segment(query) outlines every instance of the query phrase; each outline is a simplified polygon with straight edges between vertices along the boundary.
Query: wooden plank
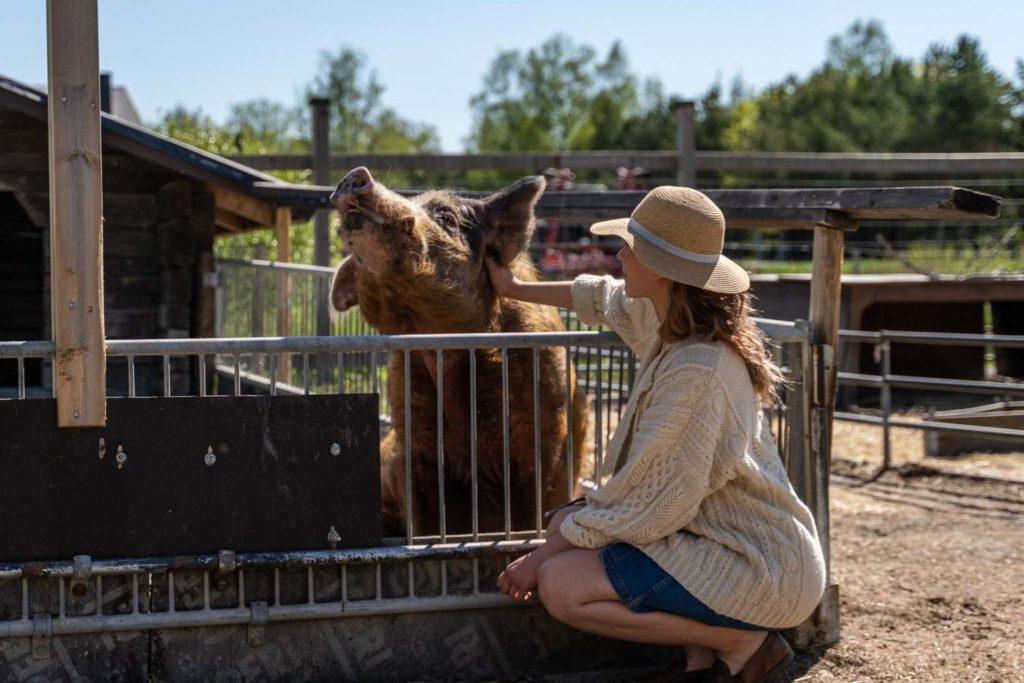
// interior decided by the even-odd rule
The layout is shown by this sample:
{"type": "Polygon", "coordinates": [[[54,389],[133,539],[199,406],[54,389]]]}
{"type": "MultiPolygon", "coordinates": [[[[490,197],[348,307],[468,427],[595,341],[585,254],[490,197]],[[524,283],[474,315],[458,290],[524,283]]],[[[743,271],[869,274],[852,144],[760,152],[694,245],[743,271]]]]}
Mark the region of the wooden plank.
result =
{"type": "Polygon", "coordinates": [[[696,187],[695,144],[695,103],[691,101],[674,101],[671,106],[676,118],[676,147],[677,157],[676,184],[685,187],[696,187]]]}
{"type": "Polygon", "coordinates": [[[234,233],[240,232],[244,229],[245,223],[242,217],[236,214],[220,208],[215,208],[214,213],[214,221],[216,226],[229,232],[234,233]]]}
{"type": "MultiPolygon", "coordinates": [[[[763,210],[766,219],[776,212],[784,216],[786,210],[827,209],[848,215],[852,219],[985,219],[999,217],[1002,202],[997,196],[958,187],[939,186],[931,187],[815,189],[811,190],[710,190],[703,191],[723,210],[728,222],[731,216],[750,216],[752,210],[763,210]]],[[[616,191],[612,192],[546,192],[539,200],[536,210],[538,217],[585,220],[629,215],[646,192],[616,191]]],[[[334,188],[277,183],[256,183],[253,187],[253,194],[273,203],[307,210],[329,206],[328,197],[334,188]]],[[[464,196],[479,197],[486,193],[463,192],[464,196]]],[[[400,190],[399,194],[410,195],[417,191],[400,190]]]]}
{"type": "Polygon", "coordinates": [[[381,538],[378,399],[376,394],[291,396],[238,396],[111,399],[106,427],[60,430],[48,426],[55,411],[53,400],[0,401],[0,431],[6,440],[0,459],[6,490],[0,501],[0,562],[66,560],[79,553],[99,558],[206,554],[227,548],[238,552],[326,550],[331,526],[341,535],[341,547],[379,546],[381,538]],[[118,447],[126,459],[118,466],[118,447]]]}
{"type": "MultiPolygon", "coordinates": [[[[329,149],[329,99],[313,97],[310,101],[312,122],[313,182],[324,187],[330,184],[329,149]]],[[[330,266],[330,209],[317,209],[314,215],[314,242],[313,265],[330,266]]],[[[316,279],[314,287],[315,335],[324,337],[330,333],[330,311],[328,299],[328,291],[321,279],[316,279]]],[[[318,366],[321,358],[317,356],[318,366]]]]}
{"type": "MultiPolygon", "coordinates": [[[[1024,152],[976,153],[803,153],[694,151],[694,170],[700,172],[841,174],[888,175],[906,174],[951,177],[964,174],[1003,175],[1024,172],[1024,152]]],[[[529,152],[462,154],[406,154],[372,153],[331,155],[331,170],[346,170],[360,165],[389,170],[462,171],[480,169],[508,171],[537,172],[545,168],[567,166],[575,170],[613,170],[621,166],[641,166],[651,171],[674,172],[678,167],[678,152],[624,150],[619,151],[569,152],[529,152]]],[[[254,169],[269,170],[302,170],[312,168],[313,156],[306,154],[238,155],[229,158],[254,169]]]]}
{"type": "Polygon", "coordinates": [[[48,79],[50,96],[48,107],[49,128],[52,308],[52,324],[56,349],[53,374],[57,404],[57,424],[61,427],[103,426],[106,422],[102,227],[103,213],[101,136],[100,129],[97,1],[47,0],[48,79]]]}
{"type": "Polygon", "coordinates": [[[208,188],[213,195],[216,209],[232,213],[261,225],[271,225],[274,221],[274,211],[271,205],[242,193],[223,187],[208,183],[208,188]]]}

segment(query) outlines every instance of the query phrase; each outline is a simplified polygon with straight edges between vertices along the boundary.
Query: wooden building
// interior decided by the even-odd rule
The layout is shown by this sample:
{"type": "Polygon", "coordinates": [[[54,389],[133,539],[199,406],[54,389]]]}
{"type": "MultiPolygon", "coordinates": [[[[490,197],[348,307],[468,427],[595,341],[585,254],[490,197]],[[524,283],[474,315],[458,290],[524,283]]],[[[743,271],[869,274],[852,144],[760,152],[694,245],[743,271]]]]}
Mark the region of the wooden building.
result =
{"type": "MultiPolygon", "coordinates": [[[[261,196],[261,186],[273,186],[281,182],[273,177],[161,135],[133,122],[132,108],[122,92],[112,89],[102,101],[114,110],[102,112],[104,281],[106,334],[108,338],[214,337],[213,284],[204,275],[213,271],[213,243],[216,235],[258,228],[275,228],[279,237],[287,236],[293,211],[261,196]]],[[[0,301],[0,340],[35,340],[51,338],[49,288],[49,179],[46,93],[34,87],[0,76],[0,301]]],[[[158,371],[158,359],[138,359],[136,391],[141,395],[163,393],[162,373],[158,371]]],[[[30,362],[26,366],[26,382],[32,394],[49,394],[48,368],[30,362]]],[[[127,373],[113,364],[108,369],[108,395],[118,395],[127,392],[127,373]]],[[[193,391],[186,366],[179,362],[173,367],[172,386],[175,393],[193,391]]],[[[0,388],[16,384],[14,362],[0,365],[0,388]]]]}

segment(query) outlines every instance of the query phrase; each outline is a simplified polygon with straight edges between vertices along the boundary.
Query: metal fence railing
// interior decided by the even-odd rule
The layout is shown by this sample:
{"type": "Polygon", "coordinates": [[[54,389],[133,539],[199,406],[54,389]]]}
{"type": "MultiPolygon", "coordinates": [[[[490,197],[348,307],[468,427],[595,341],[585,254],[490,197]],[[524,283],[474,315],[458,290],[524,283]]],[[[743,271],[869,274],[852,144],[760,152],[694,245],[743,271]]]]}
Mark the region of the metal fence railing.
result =
{"type": "MultiPolygon", "coordinates": [[[[124,359],[117,372],[127,372],[128,400],[136,396],[134,374],[142,359],[154,358],[162,368],[164,395],[178,395],[170,367],[176,363],[189,367],[196,381],[192,394],[201,398],[216,393],[277,392],[284,384],[275,375],[279,359],[286,354],[308,369],[317,354],[339,358],[348,354],[387,353],[392,366],[408,380],[413,354],[433,353],[443,378],[443,365],[452,353],[468,353],[482,374],[486,356],[498,362],[503,389],[500,405],[487,407],[501,416],[501,447],[494,453],[477,452],[476,422],[468,435],[472,472],[473,525],[467,531],[447,526],[445,505],[439,505],[437,525],[414,526],[412,511],[418,488],[412,477],[410,439],[404,439],[405,531],[373,549],[237,554],[230,550],[208,555],[94,561],[85,555],[56,562],[0,565],[0,638],[209,625],[250,624],[250,639],[261,639],[260,626],[273,621],[474,608],[514,604],[496,591],[494,578],[511,557],[529,550],[543,538],[542,499],[537,494],[545,474],[535,466],[530,493],[511,487],[509,459],[513,449],[533,451],[535,464],[541,451],[538,356],[551,350],[560,358],[592,359],[590,371],[577,375],[588,394],[589,440],[577,472],[571,456],[564,459],[566,488],[557,496],[562,502],[590,487],[599,486],[603,442],[617,420],[616,405],[627,394],[632,374],[611,380],[635,362],[616,335],[605,332],[569,331],[560,333],[420,336],[378,336],[139,340],[110,340],[107,347],[108,359],[124,359]],[[509,392],[508,371],[518,362],[533,366],[528,392],[533,393],[533,439],[524,444],[510,442],[509,426],[526,397],[509,392]],[[484,484],[475,474],[485,461],[501,463],[502,524],[492,529],[481,521],[478,493],[484,484]],[[264,387],[251,383],[242,370],[244,359],[266,357],[269,373],[264,387]],[[207,381],[215,358],[233,370],[225,383],[215,374],[213,387],[207,381]],[[515,517],[513,496],[527,498],[532,506],[528,515],[515,517]]],[[[792,378],[777,405],[768,408],[772,428],[791,473],[807,471],[803,455],[807,439],[805,373],[807,326],[762,320],[792,378]]],[[[49,361],[55,351],[53,342],[0,342],[0,363],[14,363],[21,370],[27,360],[49,361]]],[[[445,401],[441,382],[438,391],[437,438],[439,500],[445,501],[445,425],[440,408],[445,401]]],[[[547,409],[572,413],[573,363],[563,364],[565,396],[547,409]]],[[[334,393],[342,387],[315,384],[307,372],[298,386],[303,393],[334,393]]],[[[409,389],[401,399],[405,421],[388,427],[409,434],[412,428],[409,389]]],[[[479,400],[471,365],[470,391],[463,399],[475,408],[479,400]]],[[[573,453],[572,429],[567,431],[566,453],[573,453]]],[[[23,387],[11,392],[23,400],[28,396],[23,387]]]]}
{"type": "Polygon", "coordinates": [[[1024,429],[1008,428],[923,420],[917,421],[894,418],[893,389],[909,389],[931,392],[942,392],[1004,398],[1024,397],[1024,381],[1008,377],[1003,381],[975,380],[899,375],[892,373],[893,344],[907,345],[1015,349],[1024,349],[1024,335],[1010,335],[895,331],[883,330],[875,332],[866,331],[840,330],[840,341],[872,345],[879,364],[880,375],[839,371],[838,382],[845,385],[878,388],[880,413],[875,415],[838,410],[833,416],[838,420],[876,425],[881,426],[883,451],[882,470],[889,468],[892,463],[891,428],[896,427],[928,431],[966,434],[1019,444],[1024,452],[1024,429]]]}

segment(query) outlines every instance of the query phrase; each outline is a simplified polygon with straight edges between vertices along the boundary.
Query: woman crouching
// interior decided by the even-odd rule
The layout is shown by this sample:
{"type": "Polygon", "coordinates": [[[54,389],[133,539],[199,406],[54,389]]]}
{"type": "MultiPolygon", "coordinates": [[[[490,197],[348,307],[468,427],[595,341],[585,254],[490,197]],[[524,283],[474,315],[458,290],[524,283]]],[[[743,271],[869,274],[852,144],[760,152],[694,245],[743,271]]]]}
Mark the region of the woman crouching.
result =
{"type": "Polygon", "coordinates": [[[812,614],[825,588],[825,565],[812,514],[796,495],[788,479],[762,408],[773,400],[782,375],[752,319],[747,272],[722,254],[725,224],[721,211],[708,197],[691,188],[659,187],[649,193],[630,217],[592,225],[594,235],[619,235],[626,243],[618,253],[625,280],[583,274],[571,282],[521,282],[493,261],[488,261],[491,280],[499,295],[574,309],[583,323],[608,325],[642,360],[630,399],[606,450],[604,486],[552,515],[544,545],[512,562],[498,579],[501,590],[517,599],[526,599],[535,589],[551,616],[586,632],[637,642],[684,646],[687,669],[673,680],[770,681],[782,674],[794,655],[776,629],[796,626],[812,614]]]}

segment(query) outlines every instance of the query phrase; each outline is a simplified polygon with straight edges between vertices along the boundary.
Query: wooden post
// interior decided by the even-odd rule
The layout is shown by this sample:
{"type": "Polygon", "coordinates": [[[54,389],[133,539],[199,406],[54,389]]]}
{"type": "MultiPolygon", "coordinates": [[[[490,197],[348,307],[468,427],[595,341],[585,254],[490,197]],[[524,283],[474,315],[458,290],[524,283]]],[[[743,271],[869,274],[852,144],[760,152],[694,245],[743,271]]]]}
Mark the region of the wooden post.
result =
{"type": "Polygon", "coordinates": [[[97,0],[47,0],[49,175],[52,327],[56,350],[54,360],[54,380],[58,427],[106,426],[102,224],[102,175],[97,0]]]}
{"type": "MultiPolygon", "coordinates": [[[[258,268],[252,268],[252,275],[253,280],[252,287],[251,330],[251,337],[264,337],[264,325],[265,293],[264,282],[264,272],[258,268]]],[[[256,260],[265,260],[267,255],[267,246],[263,244],[255,244],[255,256],[256,260]]],[[[259,371],[265,371],[266,357],[263,353],[253,359],[259,371]]]]}
{"type": "Polygon", "coordinates": [[[696,183],[695,160],[695,103],[691,101],[685,101],[675,100],[671,105],[676,117],[677,180],[677,185],[687,187],[695,187],[696,183]]]}
{"type": "MultiPolygon", "coordinates": [[[[292,216],[290,207],[277,207],[275,211],[275,231],[277,242],[277,262],[285,263],[290,262],[290,232],[292,216]]],[[[279,272],[277,280],[277,336],[285,337],[289,335],[289,314],[290,284],[287,272],[279,272]]],[[[290,356],[286,353],[280,353],[277,377],[279,381],[290,382],[290,356]]]]}
{"type": "Polygon", "coordinates": [[[825,559],[828,583],[820,604],[808,622],[796,629],[798,644],[803,645],[813,641],[831,643],[838,642],[840,630],[838,585],[831,580],[829,490],[832,424],[836,392],[837,364],[835,360],[838,347],[841,279],[844,245],[843,229],[820,223],[814,229],[809,314],[811,333],[810,362],[805,380],[813,389],[809,415],[809,424],[812,462],[807,473],[809,490],[807,503],[815,518],[825,559]]]}
{"type": "MultiPolygon", "coordinates": [[[[326,186],[330,184],[329,129],[329,99],[316,97],[310,99],[312,127],[313,180],[315,185],[326,186]]],[[[330,213],[329,209],[318,209],[314,215],[314,248],[313,261],[316,266],[330,266],[330,240],[329,225],[330,213]]],[[[321,279],[317,277],[314,281],[315,331],[317,336],[327,336],[330,331],[330,313],[328,307],[328,292],[321,279]]]]}

